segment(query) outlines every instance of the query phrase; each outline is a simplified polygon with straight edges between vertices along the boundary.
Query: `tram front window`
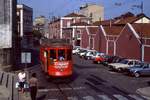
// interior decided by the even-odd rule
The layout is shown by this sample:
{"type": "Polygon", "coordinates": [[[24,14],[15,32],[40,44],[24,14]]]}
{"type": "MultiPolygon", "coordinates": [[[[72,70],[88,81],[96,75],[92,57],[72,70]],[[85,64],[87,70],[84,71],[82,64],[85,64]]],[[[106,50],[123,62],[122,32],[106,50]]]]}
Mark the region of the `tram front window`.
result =
{"type": "Polygon", "coordinates": [[[58,60],[62,61],[65,60],[65,50],[58,50],[58,60]]]}
{"type": "Polygon", "coordinates": [[[52,49],[50,51],[50,59],[52,60],[56,60],[56,50],[52,49]]]}
{"type": "Polygon", "coordinates": [[[71,60],[72,58],[72,51],[73,50],[69,49],[67,51],[67,60],[71,60]]]}

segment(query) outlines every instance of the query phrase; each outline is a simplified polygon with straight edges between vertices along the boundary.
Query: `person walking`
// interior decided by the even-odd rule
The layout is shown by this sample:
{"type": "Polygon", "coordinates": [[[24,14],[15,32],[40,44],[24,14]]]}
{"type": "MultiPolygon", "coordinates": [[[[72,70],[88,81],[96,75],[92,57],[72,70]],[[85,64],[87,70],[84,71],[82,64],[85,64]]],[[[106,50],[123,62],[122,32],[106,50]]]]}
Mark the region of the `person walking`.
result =
{"type": "Polygon", "coordinates": [[[37,91],[38,81],[37,76],[36,78],[36,73],[33,73],[31,78],[29,80],[29,85],[31,98],[32,100],[36,100],[37,91]]]}
{"type": "Polygon", "coordinates": [[[18,73],[19,83],[19,88],[20,88],[22,93],[24,93],[24,87],[26,79],[26,72],[25,74],[24,70],[20,70],[22,71],[18,73]]]}

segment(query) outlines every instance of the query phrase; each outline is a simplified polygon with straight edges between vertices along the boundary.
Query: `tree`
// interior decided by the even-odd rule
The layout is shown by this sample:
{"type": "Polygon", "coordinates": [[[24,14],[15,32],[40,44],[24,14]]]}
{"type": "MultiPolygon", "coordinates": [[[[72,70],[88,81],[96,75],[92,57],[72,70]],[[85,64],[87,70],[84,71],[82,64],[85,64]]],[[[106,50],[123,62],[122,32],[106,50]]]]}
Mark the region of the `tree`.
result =
{"type": "Polygon", "coordinates": [[[37,30],[33,30],[33,37],[39,39],[42,37],[42,33],[39,33],[41,32],[37,30]]]}

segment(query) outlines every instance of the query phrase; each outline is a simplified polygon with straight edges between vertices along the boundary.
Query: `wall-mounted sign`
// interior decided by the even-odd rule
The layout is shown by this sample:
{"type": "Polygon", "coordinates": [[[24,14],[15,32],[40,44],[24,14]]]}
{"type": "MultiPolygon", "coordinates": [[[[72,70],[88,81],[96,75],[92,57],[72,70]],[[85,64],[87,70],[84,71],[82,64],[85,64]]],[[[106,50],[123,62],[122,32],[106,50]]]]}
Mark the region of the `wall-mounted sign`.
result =
{"type": "Polygon", "coordinates": [[[31,52],[22,52],[21,55],[21,63],[31,63],[31,52]]]}

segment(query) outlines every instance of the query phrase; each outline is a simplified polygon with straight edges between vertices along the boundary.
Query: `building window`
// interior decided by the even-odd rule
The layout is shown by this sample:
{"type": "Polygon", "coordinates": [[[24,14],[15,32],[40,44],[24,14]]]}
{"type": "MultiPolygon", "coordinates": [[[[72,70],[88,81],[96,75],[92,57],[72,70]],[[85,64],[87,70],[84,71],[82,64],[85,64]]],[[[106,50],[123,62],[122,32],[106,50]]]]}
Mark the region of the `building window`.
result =
{"type": "Polygon", "coordinates": [[[78,29],[76,32],[78,33],[76,34],[81,34],[81,30],[78,29]]]}
{"type": "Polygon", "coordinates": [[[93,13],[90,13],[90,16],[88,17],[92,18],[93,17],[93,13]]]}
{"type": "Polygon", "coordinates": [[[77,34],[77,39],[81,39],[81,34],[77,34]]]}
{"type": "Polygon", "coordinates": [[[92,36],[90,39],[90,48],[93,49],[94,49],[94,38],[92,36]]]}
{"type": "Polygon", "coordinates": [[[67,27],[70,27],[70,21],[67,22],[67,27]]]}

